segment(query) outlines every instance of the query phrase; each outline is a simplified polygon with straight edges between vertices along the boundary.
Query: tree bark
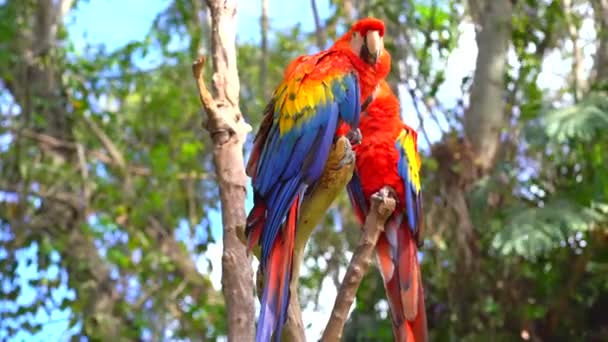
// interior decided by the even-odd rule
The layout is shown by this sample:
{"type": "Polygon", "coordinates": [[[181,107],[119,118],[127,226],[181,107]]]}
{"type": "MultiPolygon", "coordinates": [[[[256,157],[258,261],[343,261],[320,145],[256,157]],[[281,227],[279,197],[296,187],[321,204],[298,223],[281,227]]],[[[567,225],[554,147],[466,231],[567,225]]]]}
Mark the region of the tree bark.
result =
{"type": "Polygon", "coordinates": [[[503,94],[503,80],[506,68],[506,58],[511,35],[511,20],[513,9],[513,4],[511,0],[469,0],[469,4],[477,29],[476,39],[478,48],[478,53],[470,99],[470,103],[464,117],[465,134],[475,155],[475,163],[483,173],[488,172],[492,167],[500,145],[499,140],[501,130],[504,126],[505,120],[503,94]]]}
{"type": "Polygon", "coordinates": [[[211,135],[214,146],[214,162],[219,184],[222,213],[223,233],[222,286],[228,316],[228,340],[233,341],[252,341],[254,337],[254,313],[253,276],[246,247],[238,237],[243,236],[246,222],[245,203],[247,179],[244,168],[243,147],[246,137],[251,128],[244,120],[239,110],[239,80],[236,62],[236,20],[237,2],[233,0],[207,0],[207,5],[210,11],[212,35],[211,41],[213,68],[213,85],[215,96],[211,96],[207,90],[202,77],[203,58],[194,63],[193,68],[202,102],[208,117],[206,128],[211,135]]]}

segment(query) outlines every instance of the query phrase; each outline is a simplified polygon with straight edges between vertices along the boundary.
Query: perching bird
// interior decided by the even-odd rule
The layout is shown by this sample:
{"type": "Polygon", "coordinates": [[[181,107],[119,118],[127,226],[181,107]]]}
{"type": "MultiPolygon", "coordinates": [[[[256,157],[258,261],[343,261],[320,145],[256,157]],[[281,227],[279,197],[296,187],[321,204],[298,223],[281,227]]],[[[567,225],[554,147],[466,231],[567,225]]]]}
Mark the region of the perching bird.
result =
{"type": "Polygon", "coordinates": [[[340,125],[348,124],[352,130],[358,127],[361,104],[370,97],[378,82],[388,74],[390,67],[390,57],[383,47],[384,25],[380,20],[369,18],[359,21],[329,49],[313,55],[299,57],[287,67],[283,80],[275,91],[265,111],[265,116],[254,142],[254,146],[247,168],[254,191],[254,206],[247,219],[246,231],[249,241],[249,249],[259,243],[261,248],[260,266],[264,275],[264,287],[256,337],[256,341],[269,341],[274,334],[275,340],[279,338],[285,321],[290,294],[289,287],[291,275],[297,216],[303,194],[320,178],[325,166],[331,146],[340,125]]]}
{"type": "Polygon", "coordinates": [[[375,98],[361,117],[360,128],[362,137],[361,144],[354,146],[356,161],[355,173],[347,188],[351,202],[361,223],[363,223],[368,212],[370,203],[369,198],[385,186],[392,187],[397,204],[395,211],[385,224],[385,230],[381,233],[376,248],[377,259],[384,282],[392,317],[395,341],[427,342],[427,326],[420,267],[417,255],[423,221],[419,170],[421,165],[417,149],[417,133],[401,121],[400,114],[400,103],[386,82],[382,80],[375,98]]]}

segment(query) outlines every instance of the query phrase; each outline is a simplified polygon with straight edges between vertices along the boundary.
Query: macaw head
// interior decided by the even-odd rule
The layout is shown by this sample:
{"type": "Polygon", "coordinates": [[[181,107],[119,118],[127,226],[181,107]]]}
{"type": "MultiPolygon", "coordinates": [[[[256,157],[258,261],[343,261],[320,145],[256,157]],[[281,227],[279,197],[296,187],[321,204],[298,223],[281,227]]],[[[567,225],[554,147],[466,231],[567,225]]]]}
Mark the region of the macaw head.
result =
{"type": "Polygon", "coordinates": [[[387,53],[384,50],[384,41],[385,26],[382,20],[371,18],[366,18],[357,21],[346,34],[336,41],[336,46],[347,46],[366,63],[373,66],[377,64],[382,54],[387,53]]]}
{"type": "Polygon", "coordinates": [[[365,111],[366,113],[366,117],[372,118],[376,120],[383,118],[384,119],[400,118],[400,103],[398,98],[392,90],[386,80],[381,80],[378,85],[374,93],[374,99],[368,106],[365,111]]]}

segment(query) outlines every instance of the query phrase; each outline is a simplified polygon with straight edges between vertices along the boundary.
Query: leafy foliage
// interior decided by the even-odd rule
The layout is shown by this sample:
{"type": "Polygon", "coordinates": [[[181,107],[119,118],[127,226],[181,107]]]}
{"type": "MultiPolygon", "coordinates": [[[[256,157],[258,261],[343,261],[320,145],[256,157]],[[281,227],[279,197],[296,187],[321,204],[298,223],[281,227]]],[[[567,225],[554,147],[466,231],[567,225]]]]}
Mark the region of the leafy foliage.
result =
{"type": "Polygon", "coordinates": [[[606,221],[608,212],[608,204],[596,204],[591,208],[581,207],[567,201],[557,201],[552,203],[543,204],[541,208],[513,209],[515,214],[507,217],[506,224],[495,236],[492,245],[504,254],[514,253],[529,258],[535,258],[561,245],[565,245],[567,241],[572,241],[573,236],[581,236],[580,234],[595,228],[599,224],[606,221]]]}
{"type": "Polygon", "coordinates": [[[588,142],[596,139],[604,132],[608,129],[608,100],[605,93],[590,93],[587,97],[577,104],[549,112],[544,118],[547,135],[558,143],[567,141],[574,138],[578,141],[588,142]]]}

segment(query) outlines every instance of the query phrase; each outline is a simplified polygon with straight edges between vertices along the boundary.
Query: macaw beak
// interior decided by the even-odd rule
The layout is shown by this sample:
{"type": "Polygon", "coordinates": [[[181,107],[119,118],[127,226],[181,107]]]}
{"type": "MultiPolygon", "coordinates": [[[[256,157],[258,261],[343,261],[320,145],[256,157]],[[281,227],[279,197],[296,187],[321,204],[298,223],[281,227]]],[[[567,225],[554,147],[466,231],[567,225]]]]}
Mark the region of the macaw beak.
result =
{"type": "Polygon", "coordinates": [[[376,30],[370,30],[365,35],[361,53],[361,58],[369,64],[371,65],[375,65],[384,47],[383,44],[383,37],[380,36],[380,32],[376,30]]]}

